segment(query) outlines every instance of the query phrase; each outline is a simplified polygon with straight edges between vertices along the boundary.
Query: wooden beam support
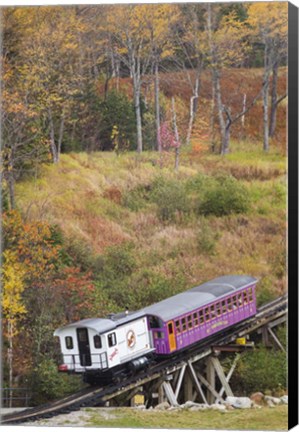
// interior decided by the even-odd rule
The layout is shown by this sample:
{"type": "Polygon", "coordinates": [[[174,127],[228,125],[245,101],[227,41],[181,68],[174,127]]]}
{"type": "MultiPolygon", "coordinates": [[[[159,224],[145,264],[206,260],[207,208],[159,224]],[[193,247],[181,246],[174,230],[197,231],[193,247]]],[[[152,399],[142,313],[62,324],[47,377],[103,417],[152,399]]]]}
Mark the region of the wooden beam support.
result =
{"type": "MultiPolygon", "coordinates": [[[[215,389],[215,369],[214,365],[212,361],[213,356],[209,356],[207,360],[206,368],[206,372],[207,380],[211,386],[211,387],[215,389]]],[[[207,400],[209,405],[213,404],[215,400],[214,394],[209,391],[207,393],[207,400]]]]}
{"type": "Polygon", "coordinates": [[[222,385],[223,386],[227,396],[234,396],[230,386],[227,380],[226,379],[224,372],[220,363],[219,359],[215,357],[211,357],[211,362],[212,362],[215,369],[222,385]]]}
{"type": "Polygon", "coordinates": [[[173,391],[172,387],[169,381],[165,381],[162,385],[166,396],[171,406],[177,406],[179,405],[177,401],[177,399],[174,392],[173,391]]]}
{"type": "Polygon", "coordinates": [[[199,382],[192,364],[190,360],[188,362],[188,366],[194,381],[199,394],[200,394],[204,402],[205,403],[207,404],[208,403],[203,391],[199,382]]]}
{"type": "Polygon", "coordinates": [[[269,336],[267,327],[265,326],[263,326],[261,330],[263,343],[266,347],[270,346],[269,340],[269,336]]]}
{"type": "Polygon", "coordinates": [[[210,384],[197,370],[197,376],[200,380],[210,392],[214,395],[217,400],[218,398],[221,403],[225,403],[224,399],[220,396],[220,395],[210,384]]]}
{"type": "Polygon", "coordinates": [[[185,364],[184,364],[180,371],[178,379],[175,390],[175,395],[176,399],[178,398],[182,383],[185,373],[187,365],[185,364]]]}
{"type": "MultiPolygon", "coordinates": [[[[236,367],[237,363],[240,358],[240,354],[237,354],[235,357],[234,361],[226,377],[227,384],[229,382],[232,375],[236,367]]],[[[222,387],[219,393],[220,396],[222,396],[226,388],[222,387]]],[[[215,402],[215,403],[219,403],[220,400],[217,398],[215,402]]]]}
{"type": "Polygon", "coordinates": [[[272,337],[278,347],[284,352],[286,352],[285,348],[284,348],[275,334],[272,329],[268,327],[268,331],[269,333],[272,337]]]}

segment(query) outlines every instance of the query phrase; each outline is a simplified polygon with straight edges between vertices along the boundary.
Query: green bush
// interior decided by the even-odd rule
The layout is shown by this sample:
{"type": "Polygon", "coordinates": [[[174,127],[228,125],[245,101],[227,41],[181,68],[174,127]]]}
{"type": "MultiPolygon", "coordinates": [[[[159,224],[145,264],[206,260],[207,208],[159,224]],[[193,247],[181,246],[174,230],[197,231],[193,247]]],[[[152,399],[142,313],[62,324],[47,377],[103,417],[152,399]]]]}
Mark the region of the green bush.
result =
{"type": "Polygon", "coordinates": [[[200,222],[200,227],[197,234],[197,248],[199,253],[204,253],[209,255],[213,255],[215,253],[215,249],[217,241],[219,237],[218,233],[216,232],[212,229],[204,218],[202,218],[200,222]]]}
{"type": "Polygon", "coordinates": [[[135,113],[133,103],[129,100],[125,94],[113,90],[108,93],[107,98],[99,104],[99,110],[102,117],[101,130],[101,150],[114,150],[118,152],[128,150],[132,150],[136,148],[136,128],[135,113]]]}
{"type": "Polygon", "coordinates": [[[60,398],[68,394],[70,394],[80,389],[82,385],[80,377],[71,376],[59,373],[57,367],[53,359],[43,359],[33,371],[32,375],[29,378],[29,383],[32,393],[32,398],[31,403],[34,405],[39,405],[48,401],[60,398]]]}
{"type": "Polygon", "coordinates": [[[137,211],[145,207],[149,201],[149,194],[150,186],[146,185],[138,185],[138,186],[131,190],[125,193],[124,194],[122,198],[122,205],[128,208],[132,211],[137,211]]]}
{"type": "Polygon", "coordinates": [[[239,362],[236,371],[232,384],[237,386],[239,392],[243,395],[259,391],[264,392],[268,390],[272,392],[278,391],[287,388],[287,361],[286,354],[282,351],[277,351],[273,349],[268,349],[263,346],[259,346],[253,351],[249,351],[244,353],[239,362]]]}
{"type": "Polygon", "coordinates": [[[157,215],[160,220],[164,222],[173,222],[180,220],[190,212],[190,202],[186,194],[185,185],[178,180],[165,179],[164,177],[159,177],[154,181],[152,189],[150,196],[152,201],[157,205],[157,215]]]}
{"type": "Polygon", "coordinates": [[[275,291],[274,293],[273,286],[273,281],[270,277],[265,277],[261,279],[261,280],[258,284],[256,292],[256,297],[257,307],[259,307],[272,301],[276,298],[275,291]]]}
{"type": "Polygon", "coordinates": [[[247,189],[237,181],[233,176],[219,176],[216,180],[216,184],[214,185],[205,192],[203,199],[198,202],[197,210],[199,214],[221,216],[237,213],[244,213],[248,211],[250,201],[247,189]]]}

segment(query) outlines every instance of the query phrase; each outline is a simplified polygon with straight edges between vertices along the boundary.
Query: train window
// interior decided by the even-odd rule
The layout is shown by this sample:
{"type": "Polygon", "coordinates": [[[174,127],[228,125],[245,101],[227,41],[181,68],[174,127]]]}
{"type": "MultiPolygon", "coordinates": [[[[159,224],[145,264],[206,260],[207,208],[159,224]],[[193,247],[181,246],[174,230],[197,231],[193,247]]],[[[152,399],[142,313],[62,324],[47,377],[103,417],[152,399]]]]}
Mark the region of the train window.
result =
{"type": "Polygon", "coordinates": [[[199,323],[198,317],[198,313],[193,313],[194,326],[197,327],[199,323]]]}
{"type": "Polygon", "coordinates": [[[226,313],[227,310],[226,303],[225,301],[222,301],[222,313],[226,313]]]}
{"type": "Polygon", "coordinates": [[[95,335],[94,338],[94,347],[98,349],[102,348],[101,337],[99,335],[95,335]]]}
{"type": "Polygon", "coordinates": [[[181,333],[180,322],[178,319],[177,321],[175,321],[176,330],[177,334],[180,334],[181,333]]]}
{"type": "Polygon", "coordinates": [[[154,332],[154,338],[157,339],[163,339],[164,337],[164,332],[160,332],[161,331],[157,332],[154,332]]]}
{"type": "Polygon", "coordinates": [[[253,300],[253,291],[251,286],[248,290],[249,298],[249,302],[252,302],[253,300]]]}
{"type": "Polygon", "coordinates": [[[211,305],[210,309],[211,313],[211,318],[212,318],[216,317],[215,306],[216,305],[211,305]]]}
{"type": "Polygon", "coordinates": [[[173,332],[173,325],[170,321],[170,323],[168,323],[168,327],[169,335],[173,334],[174,330],[173,332]]]}
{"type": "Polygon", "coordinates": [[[233,299],[229,298],[227,300],[227,309],[228,311],[232,311],[232,300],[233,299]]]}
{"type": "Polygon", "coordinates": [[[69,349],[73,349],[73,338],[69,336],[67,336],[66,338],[65,336],[65,340],[66,348],[69,349]]]}
{"type": "Polygon", "coordinates": [[[206,308],[205,311],[205,320],[206,322],[210,320],[210,317],[209,308],[206,308]]]}
{"type": "Polygon", "coordinates": [[[110,347],[115,346],[117,342],[116,341],[116,336],[115,332],[108,334],[108,346],[110,347]]]}
{"type": "Polygon", "coordinates": [[[200,310],[199,313],[199,320],[200,324],[204,323],[204,319],[203,310],[200,310]]]}
{"type": "Polygon", "coordinates": [[[248,302],[248,296],[246,291],[244,292],[243,293],[244,304],[247,304],[248,302]]]}
{"type": "Polygon", "coordinates": [[[182,318],[182,330],[183,332],[186,331],[186,318],[182,318]]]}
{"type": "Polygon", "coordinates": [[[242,294],[239,294],[238,297],[238,303],[240,307],[243,303],[242,294]]]}
{"type": "Polygon", "coordinates": [[[238,305],[237,301],[237,297],[235,296],[232,297],[233,305],[233,309],[237,309],[238,305]]]}
{"type": "Polygon", "coordinates": [[[188,327],[190,330],[193,326],[192,320],[192,316],[190,314],[187,318],[188,322],[188,327]]]}
{"type": "Polygon", "coordinates": [[[159,328],[161,327],[160,322],[160,321],[157,317],[151,316],[149,318],[149,325],[151,329],[155,328],[159,328]]]}
{"type": "Polygon", "coordinates": [[[220,303],[216,303],[216,306],[217,316],[221,316],[221,308],[220,303]]]}

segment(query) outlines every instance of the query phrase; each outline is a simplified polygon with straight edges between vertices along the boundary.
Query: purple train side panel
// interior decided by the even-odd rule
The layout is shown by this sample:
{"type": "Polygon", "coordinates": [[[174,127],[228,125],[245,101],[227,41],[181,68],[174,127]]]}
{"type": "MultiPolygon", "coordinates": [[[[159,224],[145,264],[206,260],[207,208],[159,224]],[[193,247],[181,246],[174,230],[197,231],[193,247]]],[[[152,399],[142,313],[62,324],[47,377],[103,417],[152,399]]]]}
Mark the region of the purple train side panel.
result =
{"type": "Polygon", "coordinates": [[[149,330],[152,336],[152,343],[158,355],[166,355],[185,348],[229,327],[256,314],[256,300],[255,291],[256,279],[254,283],[232,290],[229,295],[216,297],[207,303],[193,309],[190,308],[187,313],[178,315],[173,314],[169,314],[170,320],[160,319],[160,326],[153,327],[149,321],[149,330]]]}

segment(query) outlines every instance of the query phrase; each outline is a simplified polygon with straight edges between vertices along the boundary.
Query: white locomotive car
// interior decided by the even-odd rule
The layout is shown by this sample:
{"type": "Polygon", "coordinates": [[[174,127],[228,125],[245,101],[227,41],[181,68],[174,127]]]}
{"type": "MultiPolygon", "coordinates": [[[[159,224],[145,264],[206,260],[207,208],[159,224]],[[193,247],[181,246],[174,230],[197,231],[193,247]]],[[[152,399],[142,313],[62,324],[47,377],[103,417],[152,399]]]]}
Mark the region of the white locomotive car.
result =
{"type": "Polygon", "coordinates": [[[84,380],[90,384],[114,380],[118,381],[129,372],[135,372],[150,365],[154,355],[156,360],[188,348],[192,345],[243,320],[255,315],[256,309],[255,287],[257,279],[244,275],[231,275],[217,278],[135,312],[108,315],[108,318],[100,318],[86,319],[70,324],[55,331],[54,335],[59,337],[63,359],[63,364],[58,367],[60,371],[83,374],[84,380]]]}
{"type": "Polygon", "coordinates": [[[123,365],[126,364],[126,368],[135,371],[146,366],[149,363],[150,355],[155,349],[151,347],[150,334],[148,331],[146,314],[142,311],[139,311],[130,313],[128,312],[117,314],[112,314],[105,318],[99,318],[85,319],[60,328],[55,331],[54,336],[58,336],[60,340],[61,350],[63,357],[63,363],[59,367],[59,371],[63,371],[71,373],[83,373],[84,381],[92,384],[97,382],[120,378],[123,369],[123,365]],[[113,370],[113,376],[109,371],[113,370]]]}

